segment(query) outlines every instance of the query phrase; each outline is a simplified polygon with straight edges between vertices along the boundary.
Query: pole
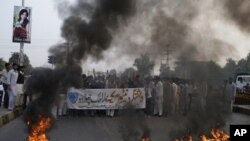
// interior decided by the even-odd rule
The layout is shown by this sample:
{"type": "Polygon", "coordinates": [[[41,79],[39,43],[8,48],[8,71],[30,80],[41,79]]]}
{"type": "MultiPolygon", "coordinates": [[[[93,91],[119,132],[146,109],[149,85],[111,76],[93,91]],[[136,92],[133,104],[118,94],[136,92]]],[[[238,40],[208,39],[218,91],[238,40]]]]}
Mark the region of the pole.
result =
{"type": "MultiPolygon", "coordinates": [[[[22,66],[23,66],[24,60],[24,44],[22,41],[20,44],[20,48],[19,61],[19,65],[22,66]]],[[[24,7],[25,4],[25,0],[22,0],[22,6],[24,7]]]]}
{"type": "Polygon", "coordinates": [[[19,62],[20,66],[23,66],[24,60],[24,43],[20,43],[20,51],[19,62]]]}

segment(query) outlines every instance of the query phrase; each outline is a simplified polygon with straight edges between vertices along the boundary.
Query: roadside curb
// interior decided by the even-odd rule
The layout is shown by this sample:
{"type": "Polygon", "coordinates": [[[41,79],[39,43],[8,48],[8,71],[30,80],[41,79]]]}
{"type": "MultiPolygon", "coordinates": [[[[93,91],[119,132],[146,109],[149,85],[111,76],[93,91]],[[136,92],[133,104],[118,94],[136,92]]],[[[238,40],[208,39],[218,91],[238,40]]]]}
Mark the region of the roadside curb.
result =
{"type": "Polygon", "coordinates": [[[250,115],[250,108],[249,104],[248,107],[244,105],[236,105],[233,107],[233,111],[239,113],[250,115]]]}
{"type": "Polygon", "coordinates": [[[23,109],[22,108],[18,108],[13,111],[11,111],[7,113],[4,115],[0,116],[0,127],[4,126],[4,125],[18,117],[23,113],[23,109]]]}

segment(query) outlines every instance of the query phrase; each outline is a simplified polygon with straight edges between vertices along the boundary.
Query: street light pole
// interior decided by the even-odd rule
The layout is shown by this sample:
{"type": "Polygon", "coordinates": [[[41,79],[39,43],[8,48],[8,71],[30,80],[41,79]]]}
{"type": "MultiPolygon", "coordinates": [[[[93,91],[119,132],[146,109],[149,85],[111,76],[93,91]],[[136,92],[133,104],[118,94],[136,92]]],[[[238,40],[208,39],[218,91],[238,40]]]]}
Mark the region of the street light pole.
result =
{"type": "MultiPolygon", "coordinates": [[[[20,44],[20,48],[19,61],[19,65],[22,66],[23,66],[24,60],[24,44],[22,41],[20,44]]],[[[25,0],[22,0],[22,6],[23,8],[25,4],[25,0]]]]}

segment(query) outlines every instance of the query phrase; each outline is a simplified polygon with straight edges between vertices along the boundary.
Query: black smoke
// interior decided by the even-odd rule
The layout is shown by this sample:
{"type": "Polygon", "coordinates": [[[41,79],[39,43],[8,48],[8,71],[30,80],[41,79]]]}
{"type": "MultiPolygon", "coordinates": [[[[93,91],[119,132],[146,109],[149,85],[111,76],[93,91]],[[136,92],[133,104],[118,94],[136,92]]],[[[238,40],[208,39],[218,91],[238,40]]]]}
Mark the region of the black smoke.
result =
{"type": "MultiPolygon", "coordinates": [[[[214,128],[223,130],[224,126],[225,127],[226,123],[229,118],[231,113],[230,113],[229,109],[224,102],[222,94],[218,92],[211,92],[211,89],[210,92],[207,97],[205,101],[202,102],[200,97],[198,96],[193,97],[193,102],[191,111],[188,114],[182,122],[182,125],[176,126],[176,128],[171,130],[168,134],[169,139],[173,140],[179,138],[184,138],[191,135],[194,139],[194,140],[198,139],[199,135],[210,135],[211,129],[215,129],[214,128]]],[[[176,123],[180,122],[177,118],[176,123]]],[[[201,94],[200,92],[199,95],[201,94]]]]}
{"type": "Polygon", "coordinates": [[[250,30],[250,19],[248,18],[250,15],[250,1],[248,0],[226,0],[222,2],[224,2],[224,6],[226,10],[226,12],[229,18],[233,20],[239,27],[243,32],[249,32],[250,30]]]}
{"type": "Polygon", "coordinates": [[[147,124],[146,117],[142,111],[135,110],[132,106],[128,106],[127,109],[120,111],[120,115],[121,117],[119,119],[120,123],[119,124],[119,131],[121,135],[123,141],[140,141],[142,137],[149,137],[150,139],[150,130],[147,124]]]}
{"type": "Polygon", "coordinates": [[[26,82],[25,90],[27,94],[33,98],[33,100],[26,109],[24,116],[24,121],[30,123],[29,128],[31,127],[39,121],[41,117],[48,117],[52,118],[51,109],[56,103],[57,94],[66,93],[68,88],[73,86],[80,89],[82,80],[81,79],[82,69],[80,63],[90,55],[96,58],[100,58],[103,51],[109,48],[112,38],[112,34],[132,16],[135,11],[135,0],[123,0],[118,2],[117,0],[96,0],[93,5],[78,0],[76,5],[70,7],[61,3],[60,5],[70,9],[62,11],[63,12],[71,11],[68,16],[64,21],[62,27],[62,37],[65,39],[66,43],[53,46],[49,51],[55,58],[56,63],[54,69],[42,68],[36,68],[26,82]]]}
{"type": "Polygon", "coordinates": [[[160,64],[160,60],[163,56],[163,51],[170,48],[171,64],[183,57],[188,60],[203,61],[208,61],[212,60],[221,63],[224,58],[238,55],[236,48],[228,42],[217,37],[213,24],[215,21],[213,18],[222,14],[218,12],[216,14],[208,12],[210,7],[208,6],[203,6],[206,4],[215,6],[211,8],[215,8],[217,3],[213,2],[198,1],[168,0],[142,0],[137,2],[137,12],[128,25],[123,27],[120,32],[116,35],[111,43],[115,48],[110,49],[107,51],[113,51],[114,56],[108,56],[105,58],[106,63],[112,62],[113,63],[120,64],[117,58],[125,60],[132,63],[138,55],[148,53],[156,63],[157,68],[160,64]],[[200,18],[205,16],[212,17],[208,22],[201,22],[200,18]],[[202,7],[206,7],[203,10],[202,7]]]}
{"type": "MultiPolygon", "coordinates": [[[[70,62],[75,62],[79,63],[84,57],[85,60],[88,56],[92,56],[98,59],[102,58],[102,52],[108,49],[112,40],[114,34],[119,27],[126,24],[131,16],[133,16],[136,11],[136,4],[135,0],[124,0],[120,1],[114,0],[96,0],[96,3],[92,4],[78,0],[76,5],[70,8],[70,15],[65,19],[61,29],[63,30],[61,34],[64,39],[69,43],[69,50],[67,50],[70,57],[70,62]]],[[[51,53],[57,55],[60,61],[62,59],[59,57],[67,53],[61,49],[63,45],[57,45],[50,50],[51,53]]]]}
{"type": "Polygon", "coordinates": [[[81,76],[81,68],[76,65],[72,65],[70,66],[57,68],[53,70],[48,68],[37,68],[33,70],[31,75],[27,80],[26,84],[25,85],[25,92],[32,100],[31,102],[26,109],[24,113],[24,119],[25,123],[29,123],[28,129],[31,131],[33,125],[37,124],[41,119],[42,118],[49,118],[54,119],[54,116],[52,114],[52,107],[57,106],[56,100],[58,96],[58,94],[65,93],[67,92],[67,88],[72,87],[80,88],[81,84],[81,80],[79,76],[81,76]]]}
{"type": "MultiPolygon", "coordinates": [[[[152,23],[153,28],[152,33],[151,39],[152,45],[151,50],[153,50],[153,46],[154,47],[158,48],[159,51],[163,51],[168,47],[170,47],[172,52],[171,51],[171,55],[175,56],[178,60],[181,57],[185,57],[190,60],[197,59],[197,56],[199,53],[198,47],[193,44],[190,42],[188,42],[188,38],[190,31],[188,24],[185,23],[177,20],[176,17],[172,17],[167,15],[162,11],[161,12],[160,10],[158,15],[154,17],[154,21],[152,23]]],[[[192,18],[194,17],[189,17],[192,18]]]]}

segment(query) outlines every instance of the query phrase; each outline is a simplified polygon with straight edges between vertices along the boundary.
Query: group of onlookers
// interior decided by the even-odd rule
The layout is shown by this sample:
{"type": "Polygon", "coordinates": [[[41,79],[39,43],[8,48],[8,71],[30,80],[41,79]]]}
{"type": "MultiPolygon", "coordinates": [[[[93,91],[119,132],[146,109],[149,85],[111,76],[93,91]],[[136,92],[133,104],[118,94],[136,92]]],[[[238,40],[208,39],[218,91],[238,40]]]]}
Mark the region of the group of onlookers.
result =
{"type": "MultiPolygon", "coordinates": [[[[91,75],[87,76],[84,74],[82,75],[83,83],[83,89],[102,89],[121,88],[141,88],[144,86],[142,81],[141,80],[139,75],[134,76],[136,77],[126,79],[115,76],[117,75],[112,74],[102,75],[96,76],[94,72],[94,75],[91,75]]],[[[93,116],[97,114],[106,114],[106,116],[113,117],[117,111],[118,110],[112,109],[108,109],[104,111],[102,110],[84,110],[84,114],[93,116]]]]}
{"type": "MultiPolygon", "coordinates": [[[[129,77],[126,79],[120,78],[116,76],[111,75],[103,76],[90,76],[82,75],[83,81],[83,89],[97,89],[120,88],[145,88],[146,102],[146,107],[144,110],[147,115],[155,115],[162,116],[167,114],[169,115],[182,114],[186,114],[191,109],[192,95],[194,91],[194,85],[189,82],[185,80],[175,78],[171,79],[163,79],[158,76],[154,77],[156,78],[151,77],[144,79],[139,76],[141,75],[136,75],[133,77],[129,77]]],[[[85,114],[93,116],[97,114],[102,114],[106,113],[107,116],[113,117],[118,110],[111,109],[107,109],[104,113],[103,110],[83,110],[85,114]]]]}
{"type": "Polygon", "coordinates": [[[0,95],[0,106],[2,106],[7,109],[11,111],[15,109],[16,107],[23,106],[25,100],[23,88],[24,80],[25,77],[24,72],[24,66],[19,66],[19,65],[15,63],[11,64],[9,63],[5,63],[5,67],[2,72],[1,75],[1,82],[3,86],[3,90],[4,90],[2,95],[0,95]],[[1,103],[2,102],[4,103],[1,103]]]}
{"type": "Polygon", "coordinates": [[[146,113],[149,115],[161,116],[166,115],[187,114],[187,112],[191,110],[192,95],[194,88],[188,81],[175,78],[171,79],[167,78],[161,79],[160,77],[156,77],[153,79],[154,78],[149,78],[147,85],[145,86],[146,90],[147,101],[146,106],[146,113]]]}
{"type": "MultiPolygon", "coordinates": [[[[99,89],[122,88],[145,88],[146,102],[146,107],[143,111],[148,115],[153,115],[157,116],[181,114],[186,115],[190,111],[192,107],[192,103],[194,96],[198,99],[201,105],[201,108],[205,108],[208,94],[208,83],[204,80],[195,83],[189,80],[182,79],[176,78],[161,78],[158,76],[154,77],[141,78],[140,75],[136,75],[133,77],[128,77],[122,78],[112,74],[102,75],[96,76],[94,72],[94,75],[87,76],[82,74],[83,85],[83,89],[99,89]]],[[[5,63],[5,68],[2,72],[1,82],[4,88],[4,95],[0,94],[0,105],[2,105],[9,110],[13,110],[15,107],[21,106],[21,105],[25,107],[27,102],[27,95],[24,93],[23,88],[25,76],[24,73],[24,67],[16,64],[5,63]],[[1,104],[2,100],[4,104],[1,104]]],[[[226,103],[228,103],[231,108],[233,103],[236,90],[235,84],[230,80],[225,86],[224,90],[226,103]]],[[[113,117],[117,110],[112,109],[108,109],[104,111],[94,110],[84,110],[84,114],[93,116],[97,114],[104,114],[108,116],[113,117]]]]}
{"type": "MultiPolygon", "coordinates": [[[[124,79],[118,77],[108,76],[107,77],[103,76],[98,77],[92,76],[85,76],[84,74],[83,79],[84,83],[84,87],[89,89],[94,88],[137,88],[142,87],[140,88],[145,88],[146,102],[146,107],[143,111],[148,115],[159,116],[170,115],[168,116],[175,115],[185,115],[189,113],[192,108],[194,101],[199,103],[200,108],[206,109],[207,102],[207,98],[209,94],[209,88],[208,82],[204,80],[196,81],[196,82],[188,80],[177,78],[161,78],[158,76],[155,77],[141,78],[140,75],[136,75],[135,77],[124,79]]],[[[229,109],[232,111],[232,106],[234,101],[235,93],[235,86],[230,79],[223,89],[224,101],[229,109]]],[[[114,110],[106,110],[106,115],[113,117],[117,110],[114,110]]],[[[94,114],[95,115],[97,110],[88,110],[94,114]]]]}

